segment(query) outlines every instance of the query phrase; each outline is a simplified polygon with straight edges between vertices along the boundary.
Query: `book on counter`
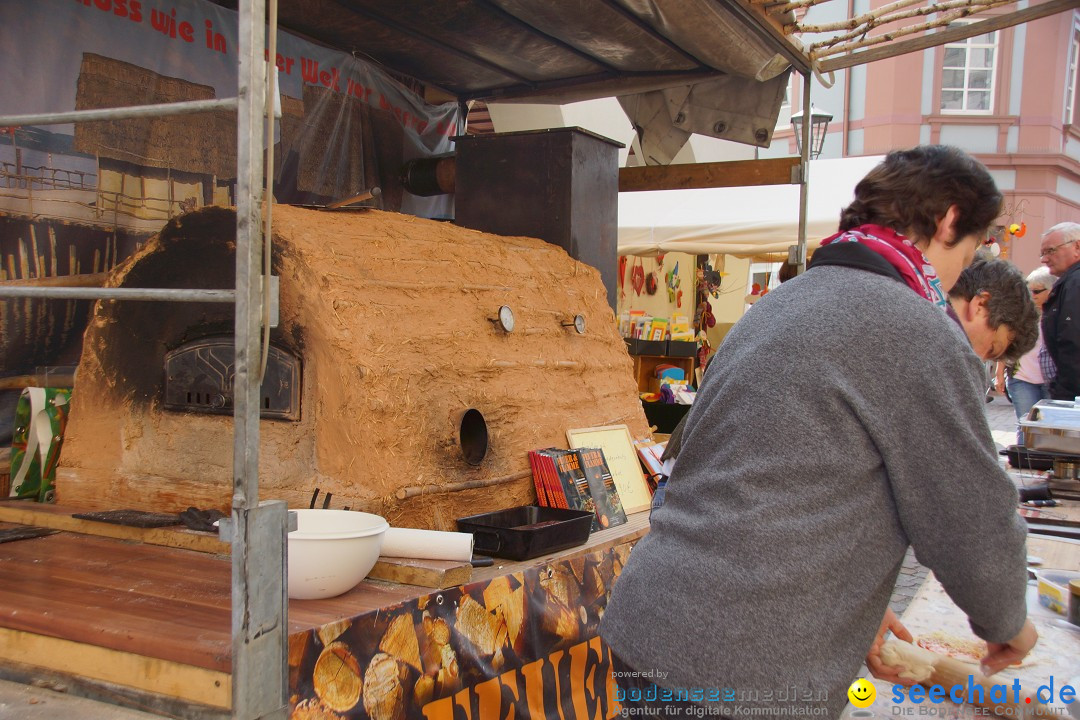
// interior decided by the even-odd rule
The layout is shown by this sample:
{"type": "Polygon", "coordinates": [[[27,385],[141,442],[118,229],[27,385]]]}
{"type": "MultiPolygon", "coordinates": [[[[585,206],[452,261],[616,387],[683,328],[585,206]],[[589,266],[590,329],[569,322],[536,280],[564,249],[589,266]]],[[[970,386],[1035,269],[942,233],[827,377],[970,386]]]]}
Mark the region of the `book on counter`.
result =
{"type": "Polygon", "coordinates": [[[596,504],[590,492],[590,488],[581,465],[580,458],[574,450],[559,451],[555,455],[558,483],[558,491],[565,500],[566,506],[572,509],[587,511],[593,513],[592,532],[602,529],[599,519],[596,513],[596,504]]]}
{"type": "Polygon", "coordinates": [[[555,448],[548,448],[528,452],[538,502],[541,506],[583,510],[593,513],[592,530],[600,530],[626,523],[626,515],[601,448],[585,448],[578,450],[566,450],[555,448]]]}
{"type": "Polygon", "coordinates": [[[601,448],[580,448],[575,451],[578,456],[588,485],[589,491],[594,501],[597,518],[602,529],[627,523],[627,517],[622,504],[621,499],[601,448]]]}
{"type": "Polygon", "coordinates": [[[549,448],[529,452],[530,463],[537,495],[537,501],[540,506],[556,508],[568,508],[566,502],[558,488],[559,483],[555,461],[555,453],[564,452],[554,448],[549,448]]]}
{"type": "Polygon", "coordinates": [[[642,464],[645,468],[651,484],[655,482],[655,478],[663,474],[663,461],[662,457],[665,451],[667,445],[667,441],[657,442],[650,440],[635,440],[634,444],[640,460],[642,464]]]}
{"type": "Polygon", "coordinates": [[[550,507],[548,500],[548,496],[542,476],[542,469],[540,465],[540,459],[537,451],[529,451],[528,456],[538,505],[546,507],[550,507]]]}

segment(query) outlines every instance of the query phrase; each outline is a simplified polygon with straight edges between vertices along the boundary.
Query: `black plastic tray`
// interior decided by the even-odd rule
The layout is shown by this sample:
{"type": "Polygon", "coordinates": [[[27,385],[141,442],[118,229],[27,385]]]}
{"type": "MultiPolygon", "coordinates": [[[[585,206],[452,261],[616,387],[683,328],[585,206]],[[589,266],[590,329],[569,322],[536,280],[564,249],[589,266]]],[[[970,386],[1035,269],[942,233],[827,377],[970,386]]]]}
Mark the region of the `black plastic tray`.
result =
{"type": "Polygon", "coordinates": [[[623,338],[628,350],[628,354],[632,355],[655,356],[662,357],[667,355],[668,343],[663,340],[648,340],[637,338],[623,338]]]}
{"type": "Polygon", "coordinates": [[[669,340],[667,344],[667,355],[673,357],[692,357],[696,355],[697,351],[697,341],[679,341],[669,340]]]}
{"type": "Polygon", "coordinates": [[[1031,450],[1022,446],[1010,445],[999,453],[1008,457],[1009,465],[1015,469],[1036,471],[1052,470],[1055,455],[1035,450],[1031,450]]]}
{"type": "Polygon", "coordinates": [[[589,538],[594,512],[534,506],[520,506],[515,508],[457,519],[458,530],[474,534],[474,553],[518,560],[530,559],[585,543],[589,538]]]}

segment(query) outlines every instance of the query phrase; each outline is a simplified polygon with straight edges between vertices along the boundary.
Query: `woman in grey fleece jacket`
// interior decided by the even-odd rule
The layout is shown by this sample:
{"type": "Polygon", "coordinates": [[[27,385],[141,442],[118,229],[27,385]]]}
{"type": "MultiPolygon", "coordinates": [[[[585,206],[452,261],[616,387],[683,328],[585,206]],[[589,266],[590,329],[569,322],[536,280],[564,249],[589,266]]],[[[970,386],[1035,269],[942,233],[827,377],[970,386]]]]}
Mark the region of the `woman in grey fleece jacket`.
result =
{"type": "Polygon", "coordinates": [[[1001,197],[984,167],[954,148],[927,146],[892,153],[856,187],[856,200],[841,216],[841,233],[824,241],[808,271],[761,298],[732,329],[713,358],[688,418],[665,504],[653,514],[651,532],[637,544],[615,586],[600,627],[621,687],[659,686],[659,697],[682,699],[727,714],[839,714],[863,658],[878,677],[901,681],[876,655],[886,630],[911,638],[886,607],[906,550],[912,545],[920,562],[930,568],[991,649],[983,665],[993,673],[1025,655],[1037,639],[1026,613],[1025,527],[1016,513],[1017,492],[999,464],[983,409],[983,369],[960,327],[942,311],[947,293],[998,213],[1001,197]]]}

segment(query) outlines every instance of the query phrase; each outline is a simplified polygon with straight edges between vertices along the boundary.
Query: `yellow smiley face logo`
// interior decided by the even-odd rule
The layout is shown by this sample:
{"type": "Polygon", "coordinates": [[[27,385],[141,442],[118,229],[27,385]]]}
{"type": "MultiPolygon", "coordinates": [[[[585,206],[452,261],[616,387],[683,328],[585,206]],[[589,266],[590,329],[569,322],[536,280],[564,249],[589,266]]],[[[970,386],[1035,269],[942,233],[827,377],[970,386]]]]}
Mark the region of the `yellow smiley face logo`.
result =
{"type": "Polygon", "coordinates": [[[848,696],[851,704],[858,708],[866,708],[873,704],[876,697],[876,690],[873,684],[865,679],[860,678],[851,684],[848,690],[848,696]]]}

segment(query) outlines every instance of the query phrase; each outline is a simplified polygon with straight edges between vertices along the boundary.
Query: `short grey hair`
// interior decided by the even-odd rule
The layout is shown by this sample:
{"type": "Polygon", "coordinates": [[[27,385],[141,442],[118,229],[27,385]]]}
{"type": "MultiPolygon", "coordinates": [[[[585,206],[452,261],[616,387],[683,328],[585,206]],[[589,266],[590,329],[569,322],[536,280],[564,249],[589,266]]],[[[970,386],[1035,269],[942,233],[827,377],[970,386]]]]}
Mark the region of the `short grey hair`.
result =
{"type": "Polygon", "coordinates": [[[1053,226],[1043,233],[1042,237],[1044,238],[1054,233],[1060,232],[1063,236],[1062,243],[1065,243],[1080,240],[1080,223],[1072,222],[1062,222],[1053,226]]]}
{"type": "Polygon", "coordinates": [[[1056,281],[1056,277],[1051,273],[1048,267],[1044,266],[1040,266],[1027,275],[1026,280],[1028,287],[1041,288],[1048,290],[1052,288],[1056,281]]]}

